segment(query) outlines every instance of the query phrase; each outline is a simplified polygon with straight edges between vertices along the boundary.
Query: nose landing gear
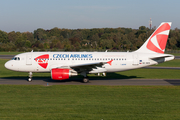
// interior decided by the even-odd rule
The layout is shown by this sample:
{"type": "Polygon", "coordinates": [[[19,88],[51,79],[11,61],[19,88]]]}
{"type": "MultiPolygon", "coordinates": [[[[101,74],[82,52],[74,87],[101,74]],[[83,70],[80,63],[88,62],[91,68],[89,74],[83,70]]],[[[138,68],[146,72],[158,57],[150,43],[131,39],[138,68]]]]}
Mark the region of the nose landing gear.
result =
{"type": "Polygon", "coordinates": [[[32,80],[32,72],[29,72],[29,76],[28,81],[31,82],[32,80]]]}

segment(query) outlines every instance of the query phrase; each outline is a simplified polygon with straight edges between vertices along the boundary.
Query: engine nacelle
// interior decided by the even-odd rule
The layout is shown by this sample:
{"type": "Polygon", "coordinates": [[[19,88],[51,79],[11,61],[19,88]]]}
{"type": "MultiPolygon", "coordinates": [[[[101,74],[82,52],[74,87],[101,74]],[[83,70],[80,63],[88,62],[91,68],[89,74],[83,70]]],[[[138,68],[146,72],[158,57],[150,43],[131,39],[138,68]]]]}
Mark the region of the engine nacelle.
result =
{"type": "Polygon", "coordinates": [[[65,69],[59,68],[55,68],[51,70],[51,78],[54,80],[62,80],[69,79],[69,77],[78,75],[76,71],[74,71],[71,69],[65,69]]]}

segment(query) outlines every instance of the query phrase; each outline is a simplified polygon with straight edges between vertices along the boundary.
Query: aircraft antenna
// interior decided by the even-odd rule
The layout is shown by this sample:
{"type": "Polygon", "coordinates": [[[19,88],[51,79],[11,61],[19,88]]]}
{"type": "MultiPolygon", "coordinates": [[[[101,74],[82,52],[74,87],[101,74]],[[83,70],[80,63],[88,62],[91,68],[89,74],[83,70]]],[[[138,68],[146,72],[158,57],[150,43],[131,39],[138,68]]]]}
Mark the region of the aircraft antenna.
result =
{"type": "Polygon", "coordinates": [[[151,17],[149,22],[150,30],[152,27],[152,22],[151,17]]]}

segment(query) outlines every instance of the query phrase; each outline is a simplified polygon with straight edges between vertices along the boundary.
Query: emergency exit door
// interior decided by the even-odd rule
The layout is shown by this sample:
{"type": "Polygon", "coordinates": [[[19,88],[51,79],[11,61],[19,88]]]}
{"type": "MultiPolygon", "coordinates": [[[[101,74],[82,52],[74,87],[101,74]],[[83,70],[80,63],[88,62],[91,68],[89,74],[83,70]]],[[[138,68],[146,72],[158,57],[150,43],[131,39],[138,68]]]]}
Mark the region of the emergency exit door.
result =
{"type": "Polygon", "coordinates": [[[32,55],[30,54],[26,56],[26,65],[32,65],[32,55]]]}

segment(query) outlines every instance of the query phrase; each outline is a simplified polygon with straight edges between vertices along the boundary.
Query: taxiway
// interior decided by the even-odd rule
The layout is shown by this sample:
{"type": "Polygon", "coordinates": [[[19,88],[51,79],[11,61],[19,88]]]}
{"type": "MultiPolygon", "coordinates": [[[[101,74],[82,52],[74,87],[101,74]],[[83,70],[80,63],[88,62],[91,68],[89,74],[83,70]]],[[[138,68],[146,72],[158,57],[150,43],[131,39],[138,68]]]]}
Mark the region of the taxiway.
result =
{"type": "Polygon", "coordinates": [[[27,78],[0,78],[0,84],[15,85],[41,85],[45,86],[56,85],[99,85],[116,86],[120,86],[127,85],[131,86],[148,85],[154,85],[169,86],[173,85],[175,86],[180,85],[180,79],[98,79],[91,79],[90,77],[90,82],[88,83],[82,83],[81,80],[82,79],[74,78],[64,81],[58,81],[52,80],[49,78],[33,78],[33,81],[31,82],[29,82],[25,79],[27,78]]]}

